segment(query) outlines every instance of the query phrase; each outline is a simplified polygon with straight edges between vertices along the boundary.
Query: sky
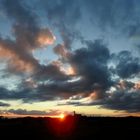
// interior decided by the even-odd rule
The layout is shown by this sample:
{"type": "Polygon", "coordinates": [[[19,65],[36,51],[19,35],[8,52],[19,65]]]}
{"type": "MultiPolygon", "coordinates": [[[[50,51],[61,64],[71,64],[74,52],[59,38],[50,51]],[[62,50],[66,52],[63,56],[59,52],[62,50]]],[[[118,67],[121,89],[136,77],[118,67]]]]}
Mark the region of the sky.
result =
{"type": "Polygon", "coordinates": [[[51,0],[0,0],[0,115],[11,116],[21,116],[25,115],[38,116],[50,116],[57,115],[61,113],[70,113],[74,111],[86,115],[109,116],[127,116],[129,115],[140,116],[140,0],[51,0]]]}

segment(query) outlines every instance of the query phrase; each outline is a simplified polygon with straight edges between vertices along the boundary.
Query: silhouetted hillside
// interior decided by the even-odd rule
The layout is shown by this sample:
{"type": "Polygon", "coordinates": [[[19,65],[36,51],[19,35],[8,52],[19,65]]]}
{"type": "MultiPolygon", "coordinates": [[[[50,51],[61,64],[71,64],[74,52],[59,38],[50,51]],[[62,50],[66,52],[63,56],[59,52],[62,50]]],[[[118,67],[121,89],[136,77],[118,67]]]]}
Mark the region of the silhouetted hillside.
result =
{"type": "Polygon", "coordinates": [[[55,140],[62,139],[71,140],[79,139],[83,140],[84,139],[112,139],[117,138],[119,139],[128,137],[134,139],[139,136],[140,130],[140,118],[132,117],[121,118],[105,117],[92,117],[72,116],[68,116],[63,120],[56,118],[33,118],[29,117],[23,118],[16,118],[12,119],[0,118],[0,131],[1,137],[13,139],[13,140],[18,139],[35,139],[42,140],[57,139],[55,140]]]}

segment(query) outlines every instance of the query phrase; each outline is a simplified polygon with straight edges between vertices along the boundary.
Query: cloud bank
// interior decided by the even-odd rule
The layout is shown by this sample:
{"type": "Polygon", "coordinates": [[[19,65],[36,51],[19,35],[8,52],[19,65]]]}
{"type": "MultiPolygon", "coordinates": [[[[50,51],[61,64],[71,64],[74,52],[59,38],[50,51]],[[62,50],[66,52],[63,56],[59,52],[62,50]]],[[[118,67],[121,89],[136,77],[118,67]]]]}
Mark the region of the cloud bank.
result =
{"type": "MultiPolygon", "coordinates": [[[[0,87],[0,99],[5,101],[14,100],[21,100],[25,103],[37,102],[51,100],[67,100],[63,105],[72,105],[81,106],[98,105],[103,108],[118,110],[122,110],[130,112],[139,112],[140,89],[139,87],[140,69],[140,58],[127,49],[125,50],[112,53],[107,43],[105,43],[103,39],[90,40],[84,37],[82,31],[77,28],[81,21],[85,20],[85,17],[89,18],[90,24],[96,25],[100,30],[105,31],[109,29],[113,32],[116,28],[121,35],[124,31],[125,32],[124,36],[131,38],[139,36],[139,13],[137,5],[138,1],[124,0],[123,2],[120,0],[116,0],[112,1],[108,0],[106,2],[94,0],[78,1],[71,0],[67,3],[65,0],[47,1],[34,1],[33,5],[38,3],[38,6],[41,7],[48,21],[47,25],[50,24],[59,35],[61,42],[55,44],[57,38],[51,29],[47,26],[44,27],[40,25],[39,15],[34,11],[30,4],[26,0],[22,1],[16,0],[14,2],[7,0],[1,0],[0,4],[2,4],[2,10],[8,20],[11,20],[12,36],[6,38],[1,35],[0,38],[0,60],[6,63],[5,73],[9,73],[7,77],[11,75],[19,75],[22,81],[18,84],[16,89],[8,89],[4,87],[0,87]],[[34,54],[38,49],[42,50],[49,47],[51,47],[58,59],[45,64],[41,64],[34,54]],[[79,43],[79,47],[75,48],[73,47],[75,39],[79,43]]],[[[29,115],[27,114],[46,114],[46,112],[31,111],[23,110],[9,110],[10,113],[29,115]]],[[[0,106],[2,107],[11,106],[8,104],[0,101],[0,106]]]]}

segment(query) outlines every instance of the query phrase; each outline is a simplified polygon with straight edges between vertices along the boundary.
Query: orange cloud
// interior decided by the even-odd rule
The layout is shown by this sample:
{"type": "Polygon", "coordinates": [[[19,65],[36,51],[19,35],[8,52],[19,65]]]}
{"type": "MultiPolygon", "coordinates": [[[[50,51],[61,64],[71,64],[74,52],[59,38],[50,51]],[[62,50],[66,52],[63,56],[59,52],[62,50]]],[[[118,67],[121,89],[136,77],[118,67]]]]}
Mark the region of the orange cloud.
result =
{"type": "Polygon", "coordinates": [[[8,68],[14,72],[14,71],[17,72],[23,71],[26,72],[32,72],[35,68],[34,62],[32,61],[36,61],[31,57],[33,56],[31,56],[28,54],[26,58],[26,51],[25,53],[23,49],[23,53],[19,51],[18,50],[15,46],[9,46],[5,44],[0,44],[0,57],[1,59],[5,59],[8,63],[8,68]]]}
{"type": "Polygon", "coordinates": [[[140,90],[140,82],[136,83],[135,82],[134,88],[140,90]]]}
{"type": "Polygon", "coordinates": [[[38,36],[37,41],[38,42],[40,46],[47,45],[52,45],[56,39],[54,35],[52,33],[48,28],[44,28],[46,29],[41,29],[38,36]]]}
{"type": "Polygon", "coordinates": [[[70,66],[64,67],[62,64],[60,67],[60,70],[66,74],[67,75],[75,75],[76,74],[74,68],[70,66]]]}
{"type": "Polygon", "coordinates": [[[69,75],[75,75],[76,74],[74,69],[72,68],[74,67],[68,67],[66,70],[66,74],[69,75]]]}
{"type": "Polygon", "coordinates": [[[11,71],[16,72],[33,72],[35,69],[35,71],[39,68],[40,64],[39,63],[33,56],[32,51],[33,51],[39,47],[45,45],[49,45],[53,44],[55,40],[55,36],[52,33],[48,28],[44,28],[46,29],[40,29],[38,34],[35,37],[36,42],[32,43],[29,45],[29,43],[26,37],[22,36],[18,36],[18,37],[15,42],[11,40],[7,39],[4,39],[0,38],[0,56],[1,60],[3,57],[8,63],[8,67],[11,71]],[[33,45],[34,46],[29,46],[31,45],[33,45]]]}

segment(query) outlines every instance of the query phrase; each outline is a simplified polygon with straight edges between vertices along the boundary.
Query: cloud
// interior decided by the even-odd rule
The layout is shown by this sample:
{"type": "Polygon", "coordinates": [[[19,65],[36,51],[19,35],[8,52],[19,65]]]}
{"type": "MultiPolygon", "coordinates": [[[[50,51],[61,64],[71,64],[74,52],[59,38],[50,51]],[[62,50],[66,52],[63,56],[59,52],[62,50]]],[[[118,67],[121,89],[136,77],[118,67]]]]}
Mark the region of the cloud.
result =
{"type": "Polygon", "coordinates": [[[13,110],[15,109],[10,109],[9,108],[8,113],[11,113],[17,115],[46,115],[46,112],[44,111],[34,110],[28,111],[25,109],[21,109],[13,110]]]}
{"type": "Polygon", "coordinates": [[[140,110],[139,108],[140,104],[139,102],[140,98],[140,94],[139,90],[131,90],[133,91],[125,90],[119,90],[121,91],[117,91],[113,93],[113,95],[109,98],[111,99],[107,99],[107,101],[103,103],[103,107],[110,109],[119,110],[121,110],[129,112],[139,112],[140,110]]]}
{"type": "MultiPolygon", "coordinates": [[[[87,48],[82,48],[77,50],[69,55],[68,59],[68,63],[71,65],[74,70],[75,74],[73,75],[67,75],[65,79],[65,76],[59,76],[63,79],[60,80],[58,77],[58,81],[53,72],[52,75],[52,82],[47,84],[41,85],[37,88],[39,89],[43,92],[48,92],[52,95],[64,98],[67,98],[74,94],[84,93],[87,97],[91,92],[100,88],[102,92],[99,93],[101,94],[105,93],[103,91],[107,90],[112,84],[112,82],[108,68],[107,63],[110,57],[110,55],[109,51],[105,45],[99,40],[94,41],[96,42],[86,42],[87,48]]],[[[52,73],[48,74],[51,75],[51,74],[52,73]]]]}
{"type": "Polygon", "coordinates": [[[115,70],[118,75],[122,78],[132,78],[138,76],[140,73],[140,61],[139,57],[133,57],[131,52],[127,51],[122,51],[118,54],[117,54],[116,58],[117,64],[115,70]]]}
{"type": "Polygon", "coordinates": [[[37,70],[41,67],[38,61],[34,58],[33,53],[34,50],[41,47],[46,47],[46,45],[50,45],[54,43],[55,39],[55,37],[52,33],[48,28],[40,28],[37,21],[37,16],[30,11],[27,7],[24,2],[20,2],[17,0],[14,3],[10,1],[4,0],[6,1],[2,1],[3,7],[3,9],[7,15],[10,19],[14,20],[13,27],[12,25],[13,30],[13,34],[15,38],[16,39],[6,39],[0,38],[0,47],[1,51],[0,53],[0,57],[3,58],[7,59],[8,63],[8,67],[11,71],[16,72],[33,72],[37,70]]]}
{"type": "Polygon", "coordinates": [[[53,63],[46,66],[41,66],[40,71],[38,71],[33,75],[32,76],[30,81],[23,82],[19,85],[19,89],[15,91],[10,91],[6,89],[2,88],[0,89],[1,91],[0,97],[3,99],[21,99],[25,102],[40,101],[50,100],[54,100],[58,98],[66,99],[70,97],[75,94],[84,93],[85,95],[83,96],[88,96],[89,94],[93,92],[98,91],[98,96],[95,97],[98,98],[104,96],[104,92],[108,89],[109,89],[112,84],[111,76],[107,65],[110,58],[110,53],[108,49],[104,43],[100,40],[96,40],[95,42],[89,41],[88,41],[84,43],[88,46],[85,48],[77,49],[75,52],[71,53],[68,57],[68,62],[71,66],[74,69],[75,73],[74,75],[68,75],[64,73],[56,63],[53,63]]]}
{"type": "Polygon", "coordinates": [[[4,0],[3,2],[2,0],[3,8],[4,11],[10,19],[14,20],[14,22],[13,31],[17,41],[20,44],[24,44],[25,47],[33,47],[35,42],[36,34],[37,36],[38,30],[37,19],[35,15],[29,11],[30,10],[24,7],[27,7],[24,2],[20,2],[17,0],[13,3],[13,2],[6,0],[4,0]]]}
{"type": "Polygon", "coordinates": [[[99,84],[102,88],[103,89],[107,89],[110,85],[111,83],[110,74],[108,70],[107,63],[110,57],[110,53],[107,47],[104,44],[103,45],[101,40],[97,40],[94,42],[86,42],[87,48],[82,48],[75,51],[70,57],[70,63],[75,70],[77,75],[81,76],[83,80],[83,84],[85,84],[81,86],[86,88],[84,89],[90,89],[94,88],[94,84],[99,84]]]}
{"type": "MultiPolygon", "coordinates": [[[[138,17],[139,9],[137,12],[137,1],[123,0],[125,1],[118,0],[96,1],[98,0],[76,1],[72,0],[67,2],[66,0],[36,1],[36,2],[41,4],[41,12],[45,12],[48,23],[61,37],[62,43],[58,43],[53,49],[55,54],[59,55],[58,60],[50,62],[49,64],[40,64],[33,54],[37,49],[41,49],[53,44],[56,39],[51,30],[47,27],[41,28],[38,15],[36,13],[32,8],[30,4],[24,1],[15,0],[14,2],[7,0],[2,0],[2,12],[6,14],[8,20],[11,20],[12,28],[12,37],[6,38],[0,37],[0,59],[4,59],[7,63],[5,72],[9,72],[11,74],[25,74],[16,89],[12,89],[10,90],[0,86],[0,99],[9,100],[16,100],[20,99],[24,102],[30,102],[63,99],[70,100],[67,104],[82,105],[99,105],[102,107],[111,109],[131,111],[139,111],[138,107],[139,105],[139,85],[132,82],[125,81],[126,79],[139,78],[140,72],[140,61],[139,57],[133,56],[132,52],[125,50],[115,54],[111,54],[110,49],[102,40],[87,40],[81,37],[81,30],[77,30],[77,25],[81,25],[81,21],[85,20],[84,17],[92,22],[93,26],[96,23],[101,30],[111,28],[111,31],[118,29],[126,34],[130,37],[132,37],[139,34],[139,24],[138,17]],[[78,49],[72,47],[74,41],[82,41],[76,46],[78,49]],[[110,69],[109,62],[113,62],[114,67],[110,69]],[[112,87],[116,91],[111,91],[112,87]],[[120,79],[124,79],[121,82],[120,79]]],[[[26,110],[11,110],[11,113],[15,111],[15,113],[28,114],[28,113],[35,114],[39,112],[33,111],[29,112],[26,110]]],[[[3,107],[5,103],[0,102],[3,107]]]]}
{"type": "Polygon", "coordinates": [[[116,110],[121,110],[129,112],[139,112],[140,110],[139,108],[140,104],[139,102],[140,98],[139,82],[134,83],[132,82],[127,81],[123,80],[125,81],[120,81],[116,86],[116,90],[107,94],[109,95],[102,101],[101,102],[103,103],[102,106],[103,107],[116,110]]]}
{"type": "Polygon", "coordinates": [[[55,37],[52,33],[48,28],[44,29],[41,29],[38,36],[38,39],[37,39],[39,43],[41,46],[44,45],[52,45],[54,43],[55,39],[55,37]]]}
{"type": "Polygon", "coordinates": [[[61,111],[59,110],[51,110],[47,111],[33,110],[19,109],[11,109],[7,110],[1,110],[0,113],[2,115],[24,115],[39,116],[55,116],[60,115],[61,111]]]}
{"type": "Polygon", "coordinates": [[[71,0],[68,2],[67,2],[64,0],[53,0],[51,1],[43,1],[40,3],[38,3],[42,5],[40,6],[43,7],[45,12],[46,12],[47,19],[48,19],[52,26],[54,26],[54,28],[57,28],[63,41],[64,48],[70,50],[72,46],[71,46],[73,42],[75,39],[80,37],[81,36],[79,31],[77,31],[75,26],[81,17],[80,5],[79,4],[77,1],[71,0]]]}
{"type": "Polygon", "coordinates": [[[92,92],[100,88],[102,92],[100,92],[101,96],[103,96],[104,91],[105,91],[112,85],[112,81],[110,77],[110,75],[107,64],[110,57],[110,53],[106,46],[103,44],[101,40],[97,40],[94,42],[86,42],[87,47],[85,48],[78,49],[69,55],[67,59],[67,63],[71,65],[71,66],[74,70],[75,74],[73,75],[67,75],[65,79],[64,76],[60,76],[64,79],[58,80],[57,79],[53,73],[52,75],[53,79],[50,83],[41,85],[37,89],[41,92],[47,92],[51,93],[48,95],[51,95],[62,98],[68,98],[72,95],[81,93],[85,93],[85,96],[87,96],[92,92]]]}
{"type": "Polygon", "coordinates": [[[17,72],[15,71],[20,72],[20,71],[23,72],[31,72],[39,65],[37,60],[35,59],[30,51],[28,53],[23,47],[23,49],[14,42],[8,39],[5,40],[0,38],[0,58],[3,59],[7,60],[8,62],[8,67],[10,71],[17,72]]]}
{"type": "Polygon", "coordinates": [[[2,102],[0,102],[0,107],[9,107],[10,105],[10,104],[2,102]]]}
{"type": "Polygon", "coordinates": [[[100,94],[97,92],[92,93],[87,97],[82,98],[79,100],[73,100],[73,98],[71,98],[65,102],[58,105],[66,105],[83,106],[95,106],[97,105],[101,107],[99,108],[104,108],[121,111],[125,111],[131,113],[136,112],[140,112],[140,107],[139,109],[140,104],[139,102],[140,98],[139,83],[134,83],[127,81],[121,81],[120,83],[116,84],[116,89],[113,91],[106,92],[104,98],[103,96],[100,98],[96,98],[100,94]]]}
{"type": "Polygon", "coordinates": [[[46,80],[53,81],[57,81],[68,80],[69,78],[62,70],[61,72],[60,66],[55,63],[54,64],[53,62],[45,66],[42,65],[38,71],[32,75],[33,79],[37,80],[38,81],[48,81],[46,80]]]}
{"type": "MultiPolygon", "coordinates": [[[[85,106],[94,105],[98,105],[104,108],[119,110],[124,110],[130,112],[135,112],[139,111],[139,101],[138,103],[139,97],[139,85],[131,82],[125,81],[121,81],[118,83],[114,83],[111,78],[111,74],[109,70],[108,63],[112,58],[110,53],[108,49],[104,43],[100,40],[93,41],[85,41],[86,48],[81,48],[74,51],[67,56],[67,63],[75,70],[75,75],[67,75],[61,71],[60,66],[56,63],[52,63],[46,66],[39,66],[39,71],[32,76],[30,81],[23,82],[18,90],[14,91],[8,90],[4,88],[0,88],[0,99],[10,100],[21,99],[25,102],[44,101],[48,100],[65,99],[71,99],[64,104],[70,105],[85,106]],[[107,92],[113,86],[116,90],[111,92],[107,92]],[[72,97],[76,96],[79,98],[74,98],[75,100],[74,102],[72,97]],[[31,83],[29,87],[29,82],[31,83]]],[[[139,65],[139,61],[138,58],[132,56],[130,52],[126,51],[123,51],[115,55],[118,61],[115,70],[118,75],[122,78],[128,78],[134,75],[139,71],[132,70],[127,67],[127,60],[131,64],[139,65]],[[128,71],[123,74],[123,69],[125,66],[128,71]]],[[[22,114],[28,114],[25,110],[22,114]]],[[[33,111],[29,114],[37,112],[33,111]]],[[[60,48],[60,52],[57,50],[60,54],[61,50],[60,48]]]]}
{"type": "Polygon", "coordinates": [[[1,87],[0,90],[1,90],[0,95],[1,99],[21,99],[25,102],[39,101],[52,100],[59,98],[65,99],[75,94],[78,94],[83,92],[88,95],[92,91],[97,88],[97,84],[102,90],[105,90],[109,88],[111,83],[110,74],[108,73],[107,62],[110,56],[109,51],[104,44],[101,43],[101,41],[97,41],[93,42],[87,43],[87,48],[81,49],[79,49],[74,52],[68,57],[68,61],[69,63],[75,71],[75,75],[68,75],[64,73],[56,63],[52,63],[48,65],[43,67],[43,66],[39,67],[37,72],[33,74],[30,81],[26,81],[19,84],[17,90],[13,91],[11,91],[1,87]],[[100,75],[97,74],[100,73],[100,75]]]}
{"type": "Polygon", "coordinates": [[[68,51],[66,50],[64,45],[62,44],[57,44],[54,48],[54,52],[59,55],[65,58],[67,57],[68,51]]]}

